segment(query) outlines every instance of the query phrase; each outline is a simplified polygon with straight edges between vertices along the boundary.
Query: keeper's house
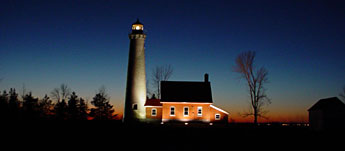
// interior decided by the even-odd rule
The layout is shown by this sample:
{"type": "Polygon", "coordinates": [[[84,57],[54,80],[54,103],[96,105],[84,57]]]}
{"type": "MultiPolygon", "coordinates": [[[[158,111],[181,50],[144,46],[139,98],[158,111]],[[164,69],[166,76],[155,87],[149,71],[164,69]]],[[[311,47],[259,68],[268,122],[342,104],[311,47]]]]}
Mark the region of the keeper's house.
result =
{"type": "Polygon", "coordinates": [[[145,104],[146,110],[146,120],[157,121],[164,123],[167,122],[182,122],[186,123],[191,122],[200,122],[213,124],[214,123],[227,123],[228,119],[229,113],[213,105],[212,95],[211,90],[210,82],[208,80],[208,76],[209,75],[205,74],[205,81],[199,82],[193,82],[171,81],[161,81],[161,99],[152,98],[147,100],[145,104]]]}

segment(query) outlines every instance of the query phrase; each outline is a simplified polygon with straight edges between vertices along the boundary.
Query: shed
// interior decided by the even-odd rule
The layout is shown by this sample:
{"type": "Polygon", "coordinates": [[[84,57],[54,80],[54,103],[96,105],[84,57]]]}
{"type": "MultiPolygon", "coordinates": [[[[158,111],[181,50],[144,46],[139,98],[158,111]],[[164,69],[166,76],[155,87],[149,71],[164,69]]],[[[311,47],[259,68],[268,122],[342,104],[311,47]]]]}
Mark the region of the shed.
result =
{"type": "Polygon", "coordinates": [[[336,97],[333,97],[329,98],[321,99],[310,108],[308,109],[309,113],[309,123],[312,130],[320,131],[329,130],[341,130],[345,128],[345,104],[340,100],[336,97]]]}

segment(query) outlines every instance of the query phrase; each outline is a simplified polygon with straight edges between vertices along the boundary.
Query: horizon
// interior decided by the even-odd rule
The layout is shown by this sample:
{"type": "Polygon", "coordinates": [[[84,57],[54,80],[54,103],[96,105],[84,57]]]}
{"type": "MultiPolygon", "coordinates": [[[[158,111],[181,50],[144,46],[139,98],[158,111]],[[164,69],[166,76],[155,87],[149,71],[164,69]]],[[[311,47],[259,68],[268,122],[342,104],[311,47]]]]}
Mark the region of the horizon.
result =
{"type": "Polygon", "coordinates": [[[242,52],[251,50],[256,52],[256,66],[267,68],[269,83],[265,85],[268,97],[273,101],[267,108],[269,120],[260,119],[259,122],[271,121],[282,122],[304,122],[308,121],[307,109],[321,99],[331,97],[338,97],[345,85],[345,64],[344,60],[345,52],[345,26],[344,13],[345,3],[341,1],[322,1],[304,2],[288,1],[284,2],[266,1],[259,2],[253,1],[238,2],[230,1],[202,1],[196,2],[172,1],[165,2],[145,1],[123,2],[102,1],[98,2],[90,1],[0,1],[0,18],[1,22],[0,47],[0,91],[7,90],[14,87],[20,95],[23,85],[37,97],[41,98],[63,83],[67,84],[78,96],[91,101],[97,90],[102,86],[106,87],[117,114],[121,115],[123,111],[125,92],[129,46],[128,34],[137,18],[144,24],[144,32],[148,35],[145,42],[146,74],[146,79],[151,81],[150,75],[154,67],[171,64],[175,71],[169,81],[203,81],[203,74],[208,73],[211,84],[213,101],[215,105],[222,108],[230,113],[230,117],[237,122],[249,122],[252,118],[242,118],[239,113],[247,110],[249,99],[245,82],[239,78],[238,74],[232,71],[236,56],[242,52]]]}

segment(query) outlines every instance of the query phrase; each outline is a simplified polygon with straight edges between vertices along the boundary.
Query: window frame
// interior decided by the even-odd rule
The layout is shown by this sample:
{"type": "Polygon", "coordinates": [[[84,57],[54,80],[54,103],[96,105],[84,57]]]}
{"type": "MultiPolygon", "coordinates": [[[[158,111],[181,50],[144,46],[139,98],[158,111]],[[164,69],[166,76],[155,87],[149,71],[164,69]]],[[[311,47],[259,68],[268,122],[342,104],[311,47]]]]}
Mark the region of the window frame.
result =
{"type": "Polygon", "coordinates": [[[186,116],[184,117],[189,116],[189,107],[188,106],[184,106],[183,109],[183,116],[186,116]],[[187,114],[185,114],[186,112],[186,108],[187,110],[187,114]]]}
{"type": "Polygon", "coordinates": [[[202,117],[202,110],[203,110],[202,106],[198,106],[197,109],[197,115],[198,117],[202,117]],[[199,108],[200,110],[200,115],[199,112],[199,108]]]}
{"type": "Polygon", "coordinates": [[[151,116],[157,116],[157,109],[156,108],[152,108],[151,111],[151,116]],[[154,111],[156,112],[153,112],[154,111]],[[153,114],[154,113],[156,114],[153,114]]]}
{"type": "Polygon", "coordinates": [[[170,116],[175,116],[177,114],[175,113],[176,109],[175,106],[170,106],[170,116]],[[173,110],[173,115],[172,112],[172,108],[173,110]]]}
{"type": "Polygon", "coordinates": [[[221,115],[218,113],[216,114],[215,115],[215,120],[220,120],[221,119],[221,115]],[[217,118],[217,114],[219,117],[220,118],[217,118]]]}

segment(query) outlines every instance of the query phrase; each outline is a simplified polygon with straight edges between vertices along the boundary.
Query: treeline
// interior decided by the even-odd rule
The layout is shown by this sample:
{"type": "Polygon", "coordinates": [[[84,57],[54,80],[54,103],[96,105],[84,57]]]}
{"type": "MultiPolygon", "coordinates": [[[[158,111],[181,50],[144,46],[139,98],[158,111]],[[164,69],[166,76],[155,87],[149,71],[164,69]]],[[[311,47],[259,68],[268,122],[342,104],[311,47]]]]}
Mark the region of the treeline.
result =
{"type": "Polygon", "coordinates": [[[11,88],[8,92],[5,90],[2,92],[0,92],[0,116],[1,120],[113,120],[115,117],[113,105],[110,104],[108,95],[106,93],[104,88],[100,89],[98,93],[92,98],[91,104],[95,107],[90,108],[87,101],[82,98],[77,96],[76,92],[71,92],[67,85],[62,84],[60,88],[57,88],[52,91],[50,96],[54,98],[54,102],[47,94],[42,99],[33,96],[31,92],[19,96],[15,89],[11,88]]]}

